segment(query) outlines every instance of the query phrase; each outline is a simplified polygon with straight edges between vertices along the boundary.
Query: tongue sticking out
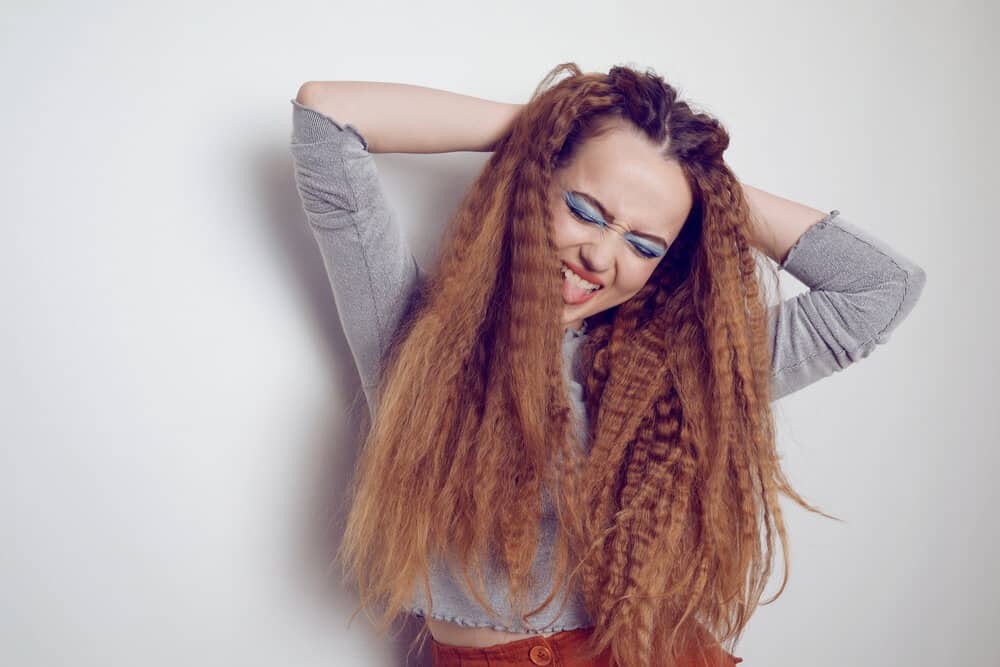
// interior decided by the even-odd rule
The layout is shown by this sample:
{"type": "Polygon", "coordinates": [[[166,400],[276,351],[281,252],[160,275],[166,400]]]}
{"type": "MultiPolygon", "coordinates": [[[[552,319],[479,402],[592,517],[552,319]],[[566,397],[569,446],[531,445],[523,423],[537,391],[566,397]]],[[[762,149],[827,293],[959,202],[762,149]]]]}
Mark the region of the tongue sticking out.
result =
{"type": "Polygon", "coordinates": [[[594,292],[578,285],[569,279],[564,277],[563,282],[563,296],[565,301],[574,304],[583,300],[594,292]]]}

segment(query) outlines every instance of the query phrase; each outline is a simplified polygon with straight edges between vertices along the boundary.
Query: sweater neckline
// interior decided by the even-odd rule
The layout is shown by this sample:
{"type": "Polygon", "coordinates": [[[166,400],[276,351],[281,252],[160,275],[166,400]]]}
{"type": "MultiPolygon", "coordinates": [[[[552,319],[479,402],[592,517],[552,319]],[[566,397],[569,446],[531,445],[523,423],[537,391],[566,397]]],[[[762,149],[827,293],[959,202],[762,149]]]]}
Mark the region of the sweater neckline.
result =
{"type": "Polygon", "coordinates": [[[569,326],[566,331],[566,337],[577,338],[586,335],[588,328],[588,324],[585,318],[582,325],[579,329],[575,329],[569,326]]]}

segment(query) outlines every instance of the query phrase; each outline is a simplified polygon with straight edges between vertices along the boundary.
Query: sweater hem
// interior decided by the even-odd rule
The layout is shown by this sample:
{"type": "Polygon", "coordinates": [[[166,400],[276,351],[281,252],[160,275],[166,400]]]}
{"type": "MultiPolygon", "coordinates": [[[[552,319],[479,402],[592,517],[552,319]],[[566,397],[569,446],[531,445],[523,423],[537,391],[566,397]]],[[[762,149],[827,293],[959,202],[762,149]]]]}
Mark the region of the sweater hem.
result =
{"type": "MultiPolygon", "coordinates": [[[[567,624],[559,625],[553,625],[542,629],[528,628],[520,630],[486,621],[480,622],[434,611],[429,617],[457,624],[465,627],[482,628],[489,628],[506,632],[534,634],[568,631],[594,627],[586,624],[578,625],[567,624]]],[[[413,607],[408,610],[410,614],[419,617],[428,617],[427,611],[420,607],[413,607]]]]}

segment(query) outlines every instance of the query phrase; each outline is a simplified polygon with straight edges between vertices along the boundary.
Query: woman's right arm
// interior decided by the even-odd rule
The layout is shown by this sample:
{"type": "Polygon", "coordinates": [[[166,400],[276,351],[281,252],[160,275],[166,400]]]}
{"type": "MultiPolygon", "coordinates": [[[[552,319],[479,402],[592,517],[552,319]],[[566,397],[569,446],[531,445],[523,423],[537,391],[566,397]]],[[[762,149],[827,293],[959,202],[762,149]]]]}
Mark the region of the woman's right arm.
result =
{"type": "Polygon", "coordinates": [[[372,417],[377,409],[377,383],[383,356],[423,278],[398,221],[397,213],[385,196],[372,151],[433,152],[460,150],[485,150],[501,136],[520,105],[510,105],[414,86],[352,82],[310,82],[303,85],[292,103],[292,128],[290,148],[294,164],[294,176],[304,211],[320,251],[344,332],[356,364],[372,417]]]}
{"type": "Polygon", "coordinates": [[[300,103],[355,126],[369,141],[368,150],[373,153],[439,153],[459,151],[489,151],[504,136],[523,105],[499,102],[433,88],[399,83],[355,81],[308,81],[300,87],[297,98],[300,103]]]}

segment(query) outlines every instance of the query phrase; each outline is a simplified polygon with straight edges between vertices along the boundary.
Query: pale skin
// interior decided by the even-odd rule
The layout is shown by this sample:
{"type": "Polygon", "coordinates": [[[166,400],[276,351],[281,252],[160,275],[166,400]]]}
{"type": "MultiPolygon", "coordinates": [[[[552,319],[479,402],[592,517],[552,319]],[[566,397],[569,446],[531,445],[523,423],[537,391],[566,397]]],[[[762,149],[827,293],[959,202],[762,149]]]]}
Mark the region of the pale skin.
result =
{"type": "MultiPolygon", "coordinates": [[[[678,164],[664,160],[644,137],[625,128],[591,140],[581,146],[573,163],[556,174],[550,199],[554,239],[560,258],[596,275],[604,287],[584,304],[564,306],[563,327],[579,329],[584,318],[626,301],[640,289],[661,260],[640,257],[622,235],[626,231],[642,231],[673,243],[692,205],[691,192],[678,164]],[[607,231],[574,218],[561,196],[563,187],[591,194],[601,202],[609,218],[607,231]]],[[[358,129],[368,141],[370,153],[436,153],[462,151],[489,151],[505,133],[523,105],[499,102],[411,84],[358,81],[308,81],[299,88],[297,101],[358,129]]],[[[751,242],[775,262],[782,263],[793,245],[807,229],[827,215],[825,211],[740,183],[751,209],[754,233],[751,242]]],[[[427,617],[429,633],[441,644],[484,647],[539,635],[506,632],[490,628],[474,628],[427,617]]]]}
{"type": "Polygon", "coordinates": [[[584,318],[625,302],[642,288],[663,257],[644,257],[634,249],[621,233],[611,233],[585,220],[580,220],[577,212],[563,200],[562,193],[566,189],[586,193],[597,201],[588,208],[588,215],[598,216],[613,229],[641,232],[671,243],[679,233],[692,205],[692,194],[679,163],[662,159],[653,144],[623,123],[615,122],[612,131],[584,142],[579,148],[570,165],[556,172],[554,192],[550,195],[550,210],[553,222],[553,240],[561,259],[590,273],[592,282],[604,285],[582,304],[564,304],[563,326],[580,329],[584,318]]]}

